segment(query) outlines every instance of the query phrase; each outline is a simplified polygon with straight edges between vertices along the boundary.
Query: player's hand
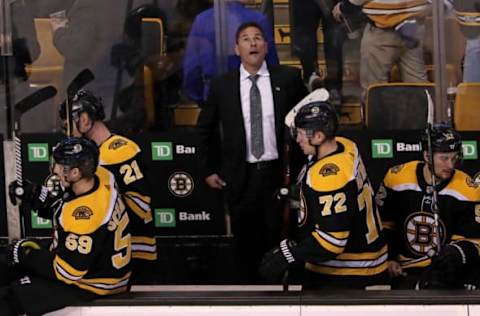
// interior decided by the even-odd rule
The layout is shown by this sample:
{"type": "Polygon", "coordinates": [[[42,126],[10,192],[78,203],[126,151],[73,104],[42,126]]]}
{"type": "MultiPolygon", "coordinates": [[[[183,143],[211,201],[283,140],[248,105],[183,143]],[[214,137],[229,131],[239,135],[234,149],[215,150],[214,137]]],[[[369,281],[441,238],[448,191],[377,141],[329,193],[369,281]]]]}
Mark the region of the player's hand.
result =
{"type": "Polygon", "coordinates": [[[41,248],[39,244],[33,240],[25,239],[21,239],[10,244],[7,249],[7,264],[12,267],[20,265],[24,263],[29,253],[33,250],[38,250],[41,248]]]}
{"type": "Polygon", "coordinates": [[[261,262],[259,270],[260,275],[266,280],[270,282],[277,283],[281,282],[290,265],[294,263],[295,259],[292,254],[291,250],[296,244],[294,241],[285,239],[280,242],[280,245],[272,249],[265,254],[261,262]]]}
{"type": "Polygon", "coordinates": [[[388,271],[391,278],[394,278],[402,275],[403,274],[403,270],[399,262],[395,261],[388,261],[388,271]]]}
{"type": "Polygon", "coordinates": [[[442,247],[439,253],[432,257],[432,262],[428,269],[426,280],[426,285],[422,288],[439,289],[445,288],[447,289],[462,288],[466,272],[472,262],[469,261],[475,261],[478,256],[478,251],[473,243],[466,241],[459,241],[454,243],[448,244],[442,247]]]}
{"type": "Polygon", "coordinates": [[[205,180],[207,184],[210,188],[217,189],[222,189],[226,186],[226,182],[217,174],[215,173],[205,178],[205,180]]]}
{"type": "Polygon", "coordinates": [[[9,196],[10,200],[13,205],[17,205],[17,199],[22,202],[31,203],[36,193],[40,190],[40,186],[28,180],[24,180],[22,185],[20,187],[16,181],[12,181],[9,185],[9,196]]]}

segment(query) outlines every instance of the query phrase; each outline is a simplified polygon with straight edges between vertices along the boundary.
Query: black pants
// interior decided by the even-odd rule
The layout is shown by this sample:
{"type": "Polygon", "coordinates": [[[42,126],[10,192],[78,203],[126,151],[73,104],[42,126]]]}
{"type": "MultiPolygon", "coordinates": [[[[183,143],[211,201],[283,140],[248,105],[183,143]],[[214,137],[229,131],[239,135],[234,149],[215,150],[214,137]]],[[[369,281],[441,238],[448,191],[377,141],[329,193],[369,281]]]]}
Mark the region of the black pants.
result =
{"type": "Polygon", "coordinates": [[[229,196],[229,206],[231,214],[232,231],[234,235],[235,245],[235,258],[237,278],[234,278],[236,282],[247,284],[257,284],[262,282],[258,274],[258,268],[263,255],[266,251],[279,244],[280,239],[281,221],[281,215],[278,202],[275,197],[275,193],[278,189],[281,169],[277,161],[261,169],[257,169],[257,165],[250,164],[247,168],[246,183],[243,192],[235,196],[229,196]]]}
{"type": "Polygon", "coordinates": [[[74,286],[68,285],[58,280],[54,280],[32,276],[19,270],[12,270],[7,267],[4,260],[0,260],[3,261],[0,265],[0,273],[2,276],[0,286],[0,315],[15,315],[19,314],[34,315],[41,315],[53,311],[81,302],[93,300],[97,295],[74,286]],[[12,283],[10,279],[15,279],[12,283]]]}
{"type": "MultiPolygon", "coordinates": [[[[343,69],[343,44],[346,37],[346,32],[343,25],[335,21],[331,15],[325,16],[314,0],[290,0],[289,4],[291,12],[291,26],[293,49],[294,54],[300,59],[302,65],[304,81],[307,82],[311,74],[318,71],[317,40],[317,30],[321,19],[322,23],[324,36],[324,50],[327,69],[327,74],[325,82],[326,89],[336,89],[340,91],[342,87],[343,69]]],[[[337,0],[331,0],[333,5],[337,3],[337,0]]]]}

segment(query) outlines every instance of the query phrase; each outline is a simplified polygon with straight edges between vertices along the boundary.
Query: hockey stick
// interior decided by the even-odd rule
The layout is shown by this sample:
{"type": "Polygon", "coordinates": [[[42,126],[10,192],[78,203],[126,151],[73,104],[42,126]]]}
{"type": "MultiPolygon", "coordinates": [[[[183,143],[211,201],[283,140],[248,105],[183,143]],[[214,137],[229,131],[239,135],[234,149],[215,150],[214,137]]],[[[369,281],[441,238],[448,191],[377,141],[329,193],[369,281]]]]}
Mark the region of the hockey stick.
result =
{"type": "MultiPolygon", "coordinates": [[[[21,100],[15,106],[15,118],[12,133],[12,138],[14,141],[15,163],[14,162],[16,187],[15,191],[16,195],[20,196],[24,194],[23,182],[21,142],[20,133],[21,135],[20,123],[21,115],[33,108],[44,101],[51,98],[57,94],[56,88],[52,86],[47,86],[47,87],[40,89],[21,100]]],[[[23,213],[20,211],[20,236],[24,236],[25,232],[25,223],[23,213]]]]}
{"type": "MultiPolygon", "coordinates": [[[[65,100],[64,100],[66,112],[66,120],[67,124],[66,133],[69,138],[72,134],[72,119],[71,115],[72,111],[71,106],[71,100],[80,89],[87,84],[95,79],[94,75],[90,69],[86,68],[80,72],[71,82],[67,88],[65,100]]],[[[60,106],[63,107],[63,104],[60,106]]]]}
{"type": "Polygon", "coordinates": [[[290,195],[291,173],[290,162],[291,144],[289,132],[290,131],[286,131],[285,142],[284,146],[283,177],[283,185],[279,192],[277,196],[278,199],[283,200],[282,221],[281,238],[288,238],[290,227],[290,214],[291,210],[290,203],[290,195]]]}
{"type": "Polygon", "coordinates": [[[440,253],[441,247],[441,241],[439,221],[439,211],[438,201],[437,182],[435,174],[432,143],[432,132],[434,117],[434,106],[433,101],[428,91],[429,90],[425,90],[427,96],[428,106],[427,124],[426,128],[428,160],[429,168],[431,174],[432,188],[432,210],[434,217],[434,226],[438,232],[433,236],[436,243],[436,254],[440,253]]]}

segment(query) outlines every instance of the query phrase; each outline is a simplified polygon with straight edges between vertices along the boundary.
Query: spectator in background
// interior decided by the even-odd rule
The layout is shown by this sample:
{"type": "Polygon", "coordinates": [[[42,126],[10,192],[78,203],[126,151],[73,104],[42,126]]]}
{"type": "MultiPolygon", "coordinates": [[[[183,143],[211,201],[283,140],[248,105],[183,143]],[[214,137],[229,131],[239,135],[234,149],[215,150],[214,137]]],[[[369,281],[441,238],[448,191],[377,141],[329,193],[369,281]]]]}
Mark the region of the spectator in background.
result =
{"type": "Polygon", "coordinates": [[[125,72],[118,88],[115,83],[118,79],[117,68],[111,64],[111,52],[114,45],[123,41],[125,19],[128,12],[143,4],[151,4],[149,0],[134,0],[130,9],[127,0],[114,1],[110,0],[76,0],[67,12],[57,12],[51,15],[51,25],[54,32],[53,42],[60,53],[65,57],[64,72],[64,85],[67,86],[77,74],[85,68],[89,68],[95,74],[95,80],[86,87],[104,100],[106,114],[109,119],[116,90],[129,86],[133,81],[133,77],[125,72]]]}
{"type": "Polygon", "coordinates": [[[473,284],[478,287],[478,272],[480,225],[478,210],[480,206],[480,188],[468,175],[456,168],[462,157],[462,142],[459,134],[449,126],[444,124],[434,124],[430,137],[432,153],[429,153],[428,134],[422,135],[422,161],[412,161],[391,168],[387,173],[377,193],[376,198],[389,248],[389,273],[394,278],[392,287],[402,289],[429,288],[464,288],[464,284],[473,284]],[[434,191],[437,190],[438,221],[435,220],[434,191]]]}
{"type": "Polygon", "coordinates": [[[465,55],[463,69],[463,82],[480,82],[480,0],[453,0],[453,2],[457,19],[466,38],[465,55]]]}
{"type": "Polygon", "coordinates": [[[264,36],[263,27],[254,22],[248,22],[240,25],[237,32],[235,50],[241,61],[241,65],[236,69],[212,79],[208,96],[198,119],[197,130],[199,137],[199,157],[201,169],[209,188],[225,191],[231,217],[232,231],[235,238],[238,282],[258,282],[257,271],[261,257],[265,251],[280,241],[281,212],[276,206],[274,195],[282,182],[282,170],[284,154],[284,141],[285,129],[283,120],[290,108],[306,95],[306,89],[301,79],[300,70],[282,65],[267,65],[265,59],[268,44],[264,36]],[[216,147],[216,130],[219,125],[222,131],[221,150],[216,147]]]}
{"type": "Polygon", "coordinates": [[[345,28],[340,21],[336,21],[333,17],[331,12],[333,5],[339,2],[339,0],[290,0],[289,5],[292,17],[291,30],[294,54],[298,56],[302,65],[304,82],[308,84],[309,90],[319,87],[318,81],[320,81],[317,51],[317,30],[321,19],[322,23],[322,29],[324,36],[323,44],[326,63],[327,72],[324,84],[330,95],[330,101],[333,105],[337,106],[341,105],[341,97],[343,74],[343,45],[346,38],[346,33],[345,28]]]}
{"type": "MultiPolygon", "coordinates": [[[[191,100],[201,105],[205,102],[208,92],[211,79],[218,74],[217,65],[216,45],[215,34],[215,22],[214,7],[201,13],[196,17],[189,34],[183,65],[183,90],[185,95],[191,100]]],[[[272,33],[270,24],[267,18],[259,12],[246,8],[245,4],[250,3],[252,0],[241,0],[237,1],[226,1],[226,11],[227,31],[226,29],[228,52],[228,70],[238,69],[241,61],[234,51],[235,43],[235,32],[242,23],[251,21],[259,24],[265,34],[265,39],[268,44],[268,53],[266,57],[266,61],[268,65],[274,65],[279,63],[278,58],[272,33]]]]}
{"type": "Polygon", "coordinates": [[[370,23],[366,25],[361,43],[360,83],[363,90],[363,99],[365,99],[367,89],[371,84],[388,82],[393,65],[397,64],[400,70],[402,81],[407,82],[425,82],[427,78],[423,56],[422,40],[424,27],[421,20],[428,11],[430,5],[428,0],[406,0],[400,1],[364,0],[343,0],[334,7],[333,14],[336,20],[340,22],[342,14],[349,14],[361,7],[370,20],[370,23]]]}

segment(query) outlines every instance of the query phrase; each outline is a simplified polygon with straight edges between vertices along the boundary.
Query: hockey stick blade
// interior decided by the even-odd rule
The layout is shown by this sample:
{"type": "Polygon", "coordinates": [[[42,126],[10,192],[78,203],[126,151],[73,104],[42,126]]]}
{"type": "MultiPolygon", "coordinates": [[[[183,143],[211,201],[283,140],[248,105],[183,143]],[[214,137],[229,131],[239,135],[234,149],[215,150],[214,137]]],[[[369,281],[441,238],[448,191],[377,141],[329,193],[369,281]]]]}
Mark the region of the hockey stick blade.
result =
{"type": "Polygon", "coordinates": [[[80,72],[72,81],[67,88],[67,97],[71,98],[72,97],[84,86],[95,79],[94,75],[90,69],[86,68],[80,72]]]}
{"type": "Polygon", "coordinates": [[[57,94],[57,89],[52,86],[47,86],[36,91],[23,99],[16,104],[15,108],[21,115],[27,112],[39,104],[46,100],[51,98],[57,94]]]}

